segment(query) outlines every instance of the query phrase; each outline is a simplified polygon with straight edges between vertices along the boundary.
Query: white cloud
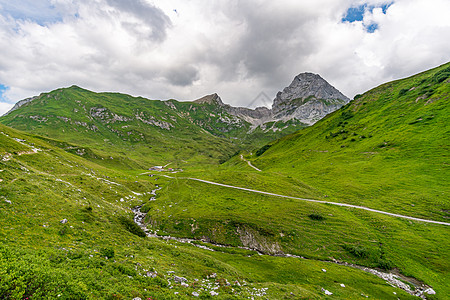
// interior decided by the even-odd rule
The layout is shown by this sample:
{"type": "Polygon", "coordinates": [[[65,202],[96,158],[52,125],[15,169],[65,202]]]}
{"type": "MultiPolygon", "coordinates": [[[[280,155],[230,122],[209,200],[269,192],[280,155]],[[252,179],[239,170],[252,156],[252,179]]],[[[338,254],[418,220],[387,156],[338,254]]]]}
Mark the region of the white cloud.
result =
{"type": "Polygon", "coordinates": [[[366,3],[377,6],[391,1],[369,0],[272,1],[264,0],[247,1],[203,0],[188,1],[174,0],[94,0],[89,2],[77,0],[50,0],[55,12],[46,10],[46,14],[60,17],[60,21],[53,19],[49,22],[13,18],[11,13],[0,8],[0,38],[8,46],[0,48],[0,84],[10,87],[5,96],[15,101],[57,88],[74,84],[97,91],[117,91],[158,99],[194,99],[209,93],[218,92],[226,102],[236,105],[247,105],[262,91],[272,97],[285,86],[300,72],[309,71],[318,73],[350,97],[389,80],[407,76],[450,60],[450,42],[446,37],[450,31],[450,19],[445,15],[450,9],[450,2],[445,0],[396,0],[384,14],[381,9],[366,12],[362,22],[344,23],[340,21],[348,8],[366,3]],[[378,23],[378,30],[370,34],[363,25],[378,23]]]}
{"type": "Polygon", "coordinates": [[[4,102],[0,102],[0,116],[1,116],[8,111],[15,105],[13,104],[8,103],[4,102]]]}

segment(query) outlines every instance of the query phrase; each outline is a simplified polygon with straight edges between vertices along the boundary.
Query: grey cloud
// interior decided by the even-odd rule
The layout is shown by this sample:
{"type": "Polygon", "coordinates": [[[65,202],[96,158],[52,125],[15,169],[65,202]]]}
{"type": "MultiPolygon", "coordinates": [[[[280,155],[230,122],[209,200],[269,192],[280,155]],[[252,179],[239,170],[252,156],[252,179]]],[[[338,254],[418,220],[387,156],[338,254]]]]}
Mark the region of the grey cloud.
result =
{"type": "Polygon", "coordinates": [[[167,72],[165,77],[166,77],[169,82],[173,85],[180,86],[186,86],[190,85],[199,78],[198,69],[195,67],[191,65],[186,65],[184,66],[174,67],[167,72]]]}
{"type": "Polygon", "coordinates": [[[316,50],[317,46],[311,27],[318,17],[307,12],[285,9],[281,6],[275,11],[263,5],[256,6],[248,1],[238,1],[236,5],[230,7],[225,12],[230,19],[239,24],[242,30],[228,48],[218,50],[216,44],[211,44],[208,50],[207,62],[216,65],[220,70],[220,80],[232,81],[239,80],[242,75],[242,66],[245,70],[244,78],[256,78],[271,92],[282,87],[290,82],[291,77],[303,70],[292,70],[301,61],[316,50]]]}
{"type": "MultiPolygon", "coordinates": [[[[141,0],[107,0],[107,3],[111,6],[116,8],[122,11],[127,12],[133,15],[138,18],[151,27],[152,31],[149,38],[159,41],[163,41],[166,37],[166,29],[171,26],[171,22],[169,17],[160,9],[150,4],[146,3],[141,0]]],[[[130,24],[126,24],[126,26],[130,27],[130,24]]]]}

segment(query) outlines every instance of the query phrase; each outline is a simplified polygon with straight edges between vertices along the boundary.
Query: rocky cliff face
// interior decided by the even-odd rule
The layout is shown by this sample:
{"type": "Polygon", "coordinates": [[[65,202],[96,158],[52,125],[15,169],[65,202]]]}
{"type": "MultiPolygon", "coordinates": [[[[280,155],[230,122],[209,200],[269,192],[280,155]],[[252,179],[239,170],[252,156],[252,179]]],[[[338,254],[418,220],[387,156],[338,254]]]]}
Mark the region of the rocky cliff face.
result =
{"type": "Polygon", "coordinates": [[[31,102],[32,101],[38,97],[36,95],[35,97],[27,98],[19,101],[7,112],[3,115],[7,115],[9,114],[13,111],[16,110],[22,106],[27,104],[31,102]]]}
{"type": "Polygon", "coordinates": [[[344,95],[317,74],[307,73],[303,73],[296,76],[291,84],[281,92],[279,92],[274,100],[272,110],[274,119],[279,120],[285,120],[296,119],[302,122],[310,125],[315,123],[326,115],[338,109],[350,101],[350,99],[344,95]]]}
{"type": "Polygon", "coordinates": [[[303,73],[296,76],[291,84],[282,91],[278,93],[273,102],[272,109],[261,107],[254,109],[239,107],[233,107],[223,103],[220,97],[217,94],[207,95],[193,102],[200,103],[214,104],[223,109],[230,114],[240,118],[256,127],[265,123],[270,122],[295,120],[308,125],[313,124],[328,114],[338,109],[350,101],[349,99],[326,81],[319,75],[311,73],[303,73]]]}

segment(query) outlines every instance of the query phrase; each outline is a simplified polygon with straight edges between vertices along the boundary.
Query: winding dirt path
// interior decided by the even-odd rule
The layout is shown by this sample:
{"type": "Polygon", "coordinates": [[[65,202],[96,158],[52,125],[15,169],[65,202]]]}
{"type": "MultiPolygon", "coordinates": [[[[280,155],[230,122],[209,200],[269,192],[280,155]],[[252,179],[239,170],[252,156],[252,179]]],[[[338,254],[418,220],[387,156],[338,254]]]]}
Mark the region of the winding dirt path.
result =
{"type": "MultiPolygon", "coordinates": [[[[272,196],[292,199],[310,202],[318,203],[335,205],[337,206],[355,208],[377,213],[391,216],[410,220],[428,223],[450,226],[450,223],[418,218],[397,214],[369,208],[367,207],[335,202],[325,201],[313,199],[302,198],[277,194],[268,192],[251,189],[223,184],[196,178],[182,177],[178,177],[178,179],[185,179],[197,181],[213,185],[242,190],[254,193],[257,193],[272,196]]],[[[161,175],[167,178],[176,178],[166,175],[161,175]]]]}
{"type": "Polygon", "coordinates": [[[263,170],[258,169],[258,168],[251,164],[251,162],[245,159],[242,154],[240,156],[241,160],[246,161],[249,166],[258,171],[260,172],[263,170]]]}

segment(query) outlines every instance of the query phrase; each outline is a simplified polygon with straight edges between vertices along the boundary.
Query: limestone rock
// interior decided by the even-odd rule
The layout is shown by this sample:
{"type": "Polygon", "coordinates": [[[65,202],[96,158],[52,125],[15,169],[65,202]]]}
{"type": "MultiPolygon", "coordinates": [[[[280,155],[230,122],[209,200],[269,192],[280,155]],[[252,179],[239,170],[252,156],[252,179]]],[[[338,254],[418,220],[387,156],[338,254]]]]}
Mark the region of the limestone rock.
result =
{"type": "Polygon", "coordinates": [[[175,276],[174,277],[174,281],[178,283],[185,282],[187,282],[187,279],[183,277],[175,276]]]}
{"type": "Polygon", "coordinates": [[[319,75],[310,73],[303,73],[296,76],[291,84],[282,91],[279,92],[273,102],[272,111],[275,119],[284,119],[282,120],[297,119],[304,123],[312,125],[326,115],[338,109],[350,101],[350,99],[344,95],[326,81],[319,75]]]}

